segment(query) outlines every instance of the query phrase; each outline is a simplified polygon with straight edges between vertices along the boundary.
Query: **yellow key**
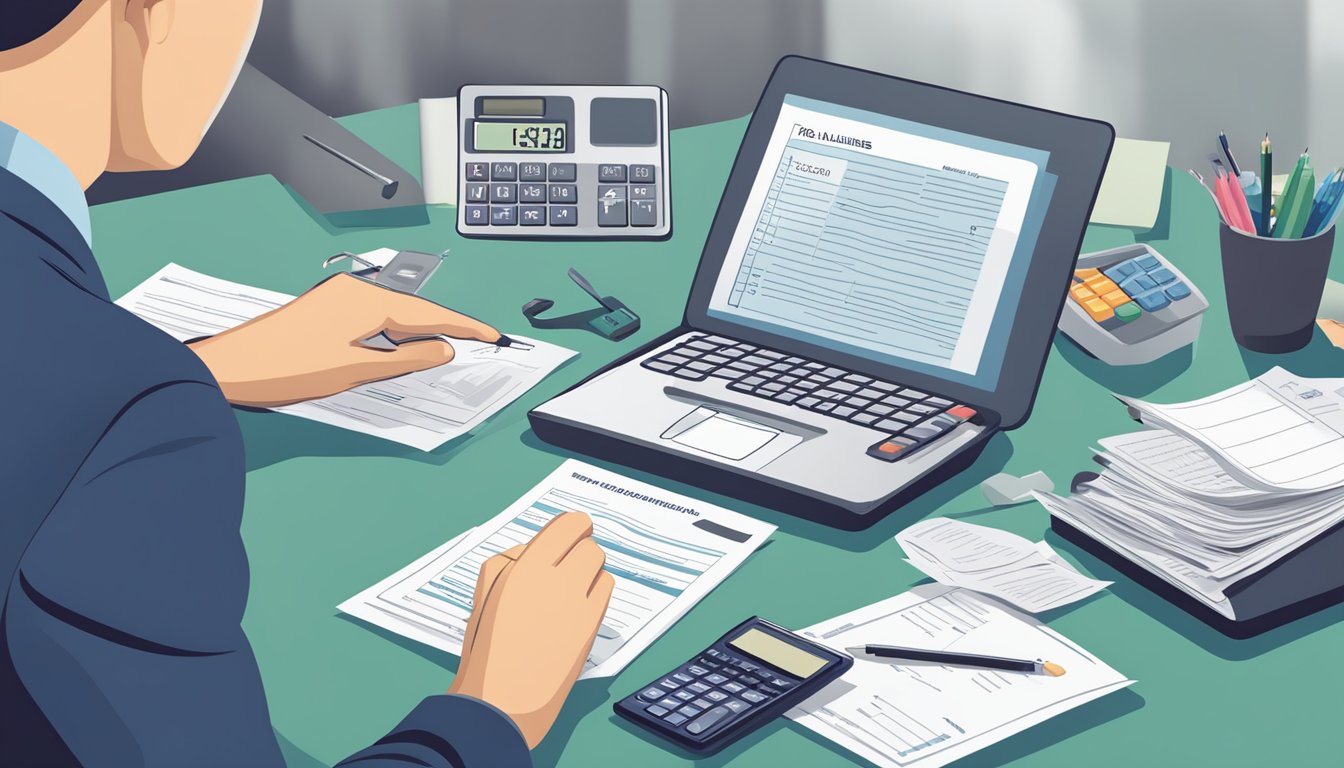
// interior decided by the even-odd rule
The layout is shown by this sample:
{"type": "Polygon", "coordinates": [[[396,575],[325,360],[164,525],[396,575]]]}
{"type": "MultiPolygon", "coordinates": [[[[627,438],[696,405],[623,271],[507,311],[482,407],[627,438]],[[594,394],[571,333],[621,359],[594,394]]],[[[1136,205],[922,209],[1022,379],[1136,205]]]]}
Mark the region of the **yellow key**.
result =
{"type": "Polygon", "coordinates": [[[1070,293],[1075,300],[1081,303],[1088,299],[1094,298],[1096,294],[1084,286],[1080,284],[1072,288],[1070,293]]]}
{"type": "Polygon", "coordinates": [[[1109,306],[1113,308],[1130,301],[1130,298],[1124,291],[1117,288],[1117,289],[1101,296],[1101,297],[1109,306]]]}
{"type": "Polygon", "coordinates": [[[1103,294],[1108,292],[1117,288],[1114,282],[1104,275],[1099,275],[1088,279],[1084,283],[1088,288],[1098,294],[1103,294]]]}
{"type": "Polygon", "coordinates": [[[1075,276],[1079,279],[1084,281],[1101,275],[1100,269],[1090,268],[1080,269],[1075,271],[1075,276]]]}
{"type": "Polygon", "coordinates": [[[1106,302],[1099,298],[1095,298],[1082,302],[1082,305],[1089,315],[1094,321],[1099,323],[1111,318],[1114,314],[1113,310],[1106,302]]]}

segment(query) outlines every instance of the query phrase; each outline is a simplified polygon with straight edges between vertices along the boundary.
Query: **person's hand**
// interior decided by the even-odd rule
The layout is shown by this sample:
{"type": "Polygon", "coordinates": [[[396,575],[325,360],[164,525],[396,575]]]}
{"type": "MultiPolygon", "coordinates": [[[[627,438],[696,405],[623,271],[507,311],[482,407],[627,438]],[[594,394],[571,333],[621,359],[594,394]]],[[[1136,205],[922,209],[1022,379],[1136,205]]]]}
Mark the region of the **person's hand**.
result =
{"type": "Polygon", "coordinates": [[[586,661],[614,588],[614,578],[603,570],[606,555],[591,537],[592,523],[586,514],[570,512],[555,516],[529,543],[488,559],[481,567],[458,673],[448,692],[481,699],[506,713],[520,729],[530,748],[535,747],[550,729],[586,661]]]}
{"type": "Polygon", "coordinates": [[[442,365],[454,359],[453,346],[438,339],[408,343],[388,352],[362,346],[360,342],[385,330],[394,339],[423,334],[442,334],[457,338],[495,342],[501,334],[490,326],[421,298],[394,291],[343,273],[322,282],[288,304],[234,328],[189,345],[210,370],[230,403],[253,406],[274,406],[328,396],[365,383],[442,365]]]}

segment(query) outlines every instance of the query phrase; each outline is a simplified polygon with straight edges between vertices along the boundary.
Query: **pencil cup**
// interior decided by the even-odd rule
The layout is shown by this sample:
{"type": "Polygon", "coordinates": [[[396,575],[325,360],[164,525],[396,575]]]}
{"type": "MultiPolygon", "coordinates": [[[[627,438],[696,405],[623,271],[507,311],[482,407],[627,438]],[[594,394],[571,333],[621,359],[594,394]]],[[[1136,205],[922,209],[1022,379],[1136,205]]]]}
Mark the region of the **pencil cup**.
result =
{"type": "Polygon", "coordinates": [[[1220,223],[1220,241],[1226,299],[1233,337],[1242,348],[1263,353],[1284,353],[1303,348],[1312,338],[1319,301],[1324,288],[1335,235],[1334,227],[1306,239],[1270,238],[1246,234],[1220,223]]]}

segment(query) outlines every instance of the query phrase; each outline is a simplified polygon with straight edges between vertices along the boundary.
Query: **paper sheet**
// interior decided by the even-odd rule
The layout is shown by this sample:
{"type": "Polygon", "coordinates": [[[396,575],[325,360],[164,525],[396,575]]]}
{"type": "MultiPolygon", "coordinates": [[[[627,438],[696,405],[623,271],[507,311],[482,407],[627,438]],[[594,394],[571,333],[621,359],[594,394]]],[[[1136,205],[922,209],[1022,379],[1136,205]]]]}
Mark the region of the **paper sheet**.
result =
{"type": "MultiPolygon", "coordinates": [[[[468,432],[526,392],[575,354],[572,350],[521,336],[513,337],[536,345],[533,350],[503,349],[477,341],[453,341],[457,357],[446,365],[388,380],[364,385],[334,396],[273,409],[280,412],[387,439],[427,451],[468,432]]],[[[210,277],[171,263],[118,300],[118,304],[180,340],[216,334],[288,303],[293,296],[210,277]]]]}
{"type": "Polygon", "coordinates": [[[421,167],[421,178],[427,204],[457,205],[457,176],[459,131],[457,97],[419,99],[421,167]]]}
{"type": "Polygon", "coordinates": [[[1034,543],[1009,532],[946,518],[934,518],[916,523],[895,536],[908,557],[906,561],[941,584],[962,587],[991,596],[1031,613],[1039,613],[1081,600],[1109,586],[1111,582],[1093,580],[1079,573],[1044,542],[1034,543]]]}
{"type": "Polygon", "coordinates": [[[854,645],[884,644],[1051,661],[1064,667],[1066,675],[1054,677],[896,660],[857,660],[843,677],[786,714],[789,718],[881,767],[918,765],[922,768],[938,768],[1087,702],[1130,685],[1130,681],[1079,646],[1040,623],[968,591],[939,585],[927,585],[804,629],[801,633],[839,651],[854,645]]]}
{"type": "Polygon", "coordinates": [[[1115,140],[1091,216],[1091,223],[1150,229],[1154,226],[1158,217],[1166,174],[1169,142],[1147,141],[1120,138],[1115,140]]]}
{"type": "Polygon", "coordinates": [[[775,526],[570,459],[502,513],[463,536],[432,551],[391,576],[339,605],[339,610],[396,633],[454,654],[460,654],[480,565],[492,555],[527,541],[560,511],[582,511],[592,516],[596,540],[607,554],[606,570],[616,578],[616,589],[581,678],[614,676],[739,566],[775,530],[775,526]]]}

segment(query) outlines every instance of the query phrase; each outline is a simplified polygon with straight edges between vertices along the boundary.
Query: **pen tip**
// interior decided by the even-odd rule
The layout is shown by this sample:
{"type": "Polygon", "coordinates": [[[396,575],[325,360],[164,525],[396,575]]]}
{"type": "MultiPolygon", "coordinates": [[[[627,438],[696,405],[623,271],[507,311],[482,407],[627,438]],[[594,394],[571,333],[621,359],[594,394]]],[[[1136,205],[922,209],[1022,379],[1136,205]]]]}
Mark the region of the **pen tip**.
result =
{"type": "Polygon", "coordinates": [[[1061,666],[1052,662],[1044,662],[1042,666],[1043,671],[1048,675],[1054,677],[1062,676],[1066,673],[1065,669],[1061,666]]]}

